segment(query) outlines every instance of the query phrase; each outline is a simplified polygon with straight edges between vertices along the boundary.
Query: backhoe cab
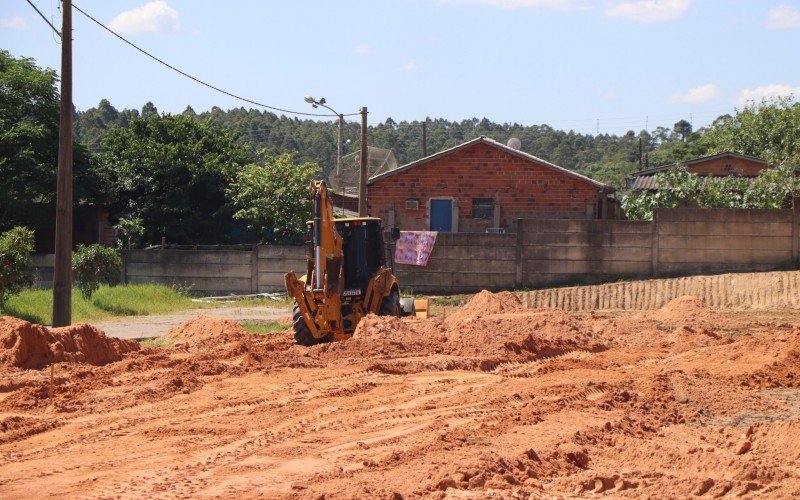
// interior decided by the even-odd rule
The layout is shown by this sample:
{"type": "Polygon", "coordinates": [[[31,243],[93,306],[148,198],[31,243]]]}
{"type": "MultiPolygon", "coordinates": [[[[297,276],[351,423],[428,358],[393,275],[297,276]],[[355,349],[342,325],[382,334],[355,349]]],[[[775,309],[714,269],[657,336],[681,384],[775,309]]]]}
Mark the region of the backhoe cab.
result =
{"type": "Polygon", "coordinates": [[[324,181],[313,181],[310,187],[313,210],[313,220],[308,222],[309,238],[309,254],[307,258],[307,274],[298,278],[293,271],[285,274],[285,283],[288,295],[294,298],[293,321],[294,336],[297,343],[306,346],[350,338],[359,322],[367,313],[401,316],[399,285],[391,270],[385,266],[385,254],[382,234],[381,219],[368,217],[334,219],[332,202],[324,181]]]}

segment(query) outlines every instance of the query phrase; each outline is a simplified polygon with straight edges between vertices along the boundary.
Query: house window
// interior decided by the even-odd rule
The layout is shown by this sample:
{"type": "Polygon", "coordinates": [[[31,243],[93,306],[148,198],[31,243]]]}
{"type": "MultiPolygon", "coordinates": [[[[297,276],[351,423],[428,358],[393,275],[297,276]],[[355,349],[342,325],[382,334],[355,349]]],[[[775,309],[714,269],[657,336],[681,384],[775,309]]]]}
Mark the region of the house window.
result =
{"type": "Polygon", "coordinates": [[[493,219],[494,211],[494,200],[491,198],[472,198],[472,219],[493,219]]]}

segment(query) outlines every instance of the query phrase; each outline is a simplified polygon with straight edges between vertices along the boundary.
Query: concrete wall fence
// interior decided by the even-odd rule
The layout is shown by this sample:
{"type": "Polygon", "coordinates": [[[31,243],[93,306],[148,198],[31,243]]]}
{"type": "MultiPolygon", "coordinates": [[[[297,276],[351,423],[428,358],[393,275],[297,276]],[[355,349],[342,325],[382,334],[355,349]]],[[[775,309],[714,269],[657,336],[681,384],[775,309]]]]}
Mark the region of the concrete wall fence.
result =
{"type": "MultiPolygon", "coordinates": [[[[664,278],[708,274],[800,269],[800,202],[793,209],[775,210],[688,209],[656,209],[654,221],[521,219],[515,234],[440,233],[427,267],[396,265],[394,269],[404,289],[418,293],[444,293],[473,292],[484,288],[492,290],[549,287],[604,283],[622,280],[664,278]]],[[[302,275],[306,267],[306,247],[261,245],[246,249],[189,250],[177,249],[132,250],[125,252],[125,276],[130,283],[152,282],[189,286],[197,292],[214,294],[271,292],[283,289],[283,274],[291,269],[302,275]]],[[[34,258],[41,287],[50,286],[52,279],[52,256],[41,255],[34,258]]]]}

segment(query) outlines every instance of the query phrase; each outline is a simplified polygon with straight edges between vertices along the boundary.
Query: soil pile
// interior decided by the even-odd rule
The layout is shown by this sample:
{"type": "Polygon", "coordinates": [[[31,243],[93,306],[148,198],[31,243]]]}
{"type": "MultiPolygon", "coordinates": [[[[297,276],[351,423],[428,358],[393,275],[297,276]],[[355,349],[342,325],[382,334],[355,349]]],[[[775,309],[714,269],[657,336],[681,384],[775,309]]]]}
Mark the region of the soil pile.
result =
{"type": "Polygon", "coordinates": [[[393,363],[403,365],[405,370],[428,369],[430,363],[450,369],[487,369],[506,362],[530,360],[555,356],[576,350],[598,352],[607,348],[592,329],[581,321],[559,310],[551,309],[525,310],[516,296],[508,291],[494,294],[483,290],[445,321],[434,318],[429,319],[385,317],[369,315],[360,322],[352,338],[345,341],[314,347],[307,353],[309,357],[330,363],[344,360],[403,358],[407,360],[393,363]],[[407,358],[428,358],[422,363],[416,361],[409,363],[407,358]],[[445,363],[441,356],[449,357],[445,363]],[[440,356],[431,360],[432,355],[440,356]]]}
{"type": "Polygon", "coordinates": [[[505,291],[497,293],[493,293],[486,290],[483,290],[470,299],[467,303],[445,319],[446,326],[453,326],[471,321],[477,318],[487,315],[513,311],[523,309],[522,304],[518,296],[511,292],[505,291]]]}
{"type": "Polygon", "coordinates": [[[88,324],[77,324],[67,327],[51,329],[12,317],[0,317],[0,365],[29,369],[37,369],[59,362],[74,362],[101,365],[121,360],[124,354],[139,349],[138,342],[106,337],[103,332],[88,324]]]}
{"type": "Polygon", "coordinates": [[[683,296],[672,300],[663,307],[657,310],[643,314],[646,319],[663,323],[672,326],[681,326],[685,325],[696,326],[701,326],[707,328],[719,328],[727,323],[724,317],[709,307],[702,301],[696,297],[692,296],[683,296]]]}
{"type": "Polygon", "coordinates": [[[460,356],[481,356],[494,357],[501,361],[553,356],[574,350],[599,351],[606,349],[604,345],[587,325],[562,311],[553,309],[524,310],[520,305],[520,309],[505,308],[512,311],[477,316],[468,321],[448,325],[446,336],[449,343],[448,353],[460,356]]]}
{"type": "Polygon", "coordinates": [[[177,343],[185,343],[194,348],[208,349],[226,345],[246,342],[249,335],[237,321],[209,316],[198,316],[172,328],[163,337],[173,340],[177,343]]]}

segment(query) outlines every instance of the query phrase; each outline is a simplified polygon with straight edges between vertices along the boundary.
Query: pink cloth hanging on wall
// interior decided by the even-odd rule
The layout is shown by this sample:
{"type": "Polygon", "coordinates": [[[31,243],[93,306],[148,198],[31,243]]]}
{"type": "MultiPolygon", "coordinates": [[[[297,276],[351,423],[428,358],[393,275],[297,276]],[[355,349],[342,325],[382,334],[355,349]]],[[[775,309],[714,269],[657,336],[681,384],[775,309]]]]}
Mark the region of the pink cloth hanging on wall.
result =
{"type": "Polygon", "coordinates": [[[396,243],[395,254],[394,259],[396,263],[421,266],[426,266],[436,240],[437,232],[433,231],[401,231],[400,236],[396,243]]]}

